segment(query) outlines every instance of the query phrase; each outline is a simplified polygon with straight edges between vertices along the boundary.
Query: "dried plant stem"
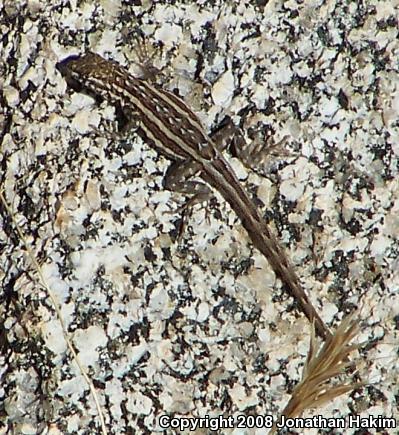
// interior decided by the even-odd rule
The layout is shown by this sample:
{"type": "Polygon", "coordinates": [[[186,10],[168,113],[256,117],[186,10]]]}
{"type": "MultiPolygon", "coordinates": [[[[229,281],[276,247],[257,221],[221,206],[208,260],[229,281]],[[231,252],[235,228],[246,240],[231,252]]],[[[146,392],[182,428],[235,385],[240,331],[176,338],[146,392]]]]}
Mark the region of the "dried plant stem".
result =
{"type": "Polygon", "coordinates": [[[13,213],[4,196],[2,190],[0,190],[0,200],[3,204],[7,212],[14,224],[17,232],[24,245],[30,260],[39,278],[39,282],[46,291],[52,303],[55,310],[63,332],[63,336],[70,351],[79,369],[89,388],[94,400],[100,421],[102,433],[103,435],[107,435],[107,431],[104,417],[98,397],[95,387],[89,376],[73,346],[72,341],[67,331],[65,323],[62,316],[59,304],[56,297],[50,288],[42,272],[41,267],[37,261],[26,239],[14,217],[13,213]]]}
{"type": "MultiPolygon", "coordinates": [[[[336,385],[330,385],[329,382],[333,378],[340,375],[345,375],[346,370],[350,367],[354,367],[355,364],[349,360],[349,355],[353,352],[359,349],[360,345],[354,344],[349,344],[352,340],[360,331],[359,323],[356,314],[352,314],[343,320],[333,335],[327,339],[321,347],[317,345],[314,328],[312,332],[307,360],[304,368],[301,382],[294,388],[291,398],[281,414],[287,418],[294,418],[299,416],[307,409],[319,407],[339,396],[366,384],[362,382],[339,383],[336,385]]],[[[274,433],[276,429],[275,425],[269,433],[274,433]]]]}

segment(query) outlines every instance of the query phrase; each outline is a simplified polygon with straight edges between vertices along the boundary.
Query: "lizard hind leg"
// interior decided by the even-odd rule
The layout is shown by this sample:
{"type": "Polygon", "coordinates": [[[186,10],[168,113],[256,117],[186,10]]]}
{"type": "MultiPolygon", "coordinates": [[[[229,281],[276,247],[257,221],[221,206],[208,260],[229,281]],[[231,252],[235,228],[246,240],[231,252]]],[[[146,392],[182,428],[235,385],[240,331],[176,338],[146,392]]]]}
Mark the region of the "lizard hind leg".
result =
{"type": "Polygon", "coordinates": [[[287,149],[286,144],[289,136],[285,136],[276,142],[271,136],[267,136],[257,128],[255,132],[249,132],[249,140],[245,138],[243,133],[240,127],[234,124],[230,116],[225,116],[216,130],[212,133],[211,137],[217,147],[221,151],[228,150],[232,156],[237,158],[249,169],[262,174],[268,174],[270,166],[275,164],[278,160],[293,155],[287,149]]]}
{"type": "MultiPolygon", "coordinates": [[[[187,195],[191,195],[190,199],[184,204],[178,208],[177,213],[181,212],[183,217],[179,232],[178,238],[180,241],[186,228],[188,220],[195,205],[204,202],[208,202],[213,196],[211,188],[203,182],[191,179],[192,177],[198,174],[201,169],[200,165],[196,162],[188,161],[176,162],[169,166],[164,177],[164,181],[163,184],[165,189],[181,193],[187,195]]],[[[208,220],[208,209],[206,209],[206,217],[208,220]]]]}
{"type": "Polygon", "coordinates": [[[283,159],[292,155],[286,146],[288,140],[288,136],[285,136],[276,142],[273,137],[264,135],[261,131],[257,131],[250,136],[250,141],[246,140],[242,134],[239,137],[237,134],[230,148],[231,154],[236,157],[248,168],[264,175],[270,173],[270,168],[274,166],[278,161],[283,159]]]}

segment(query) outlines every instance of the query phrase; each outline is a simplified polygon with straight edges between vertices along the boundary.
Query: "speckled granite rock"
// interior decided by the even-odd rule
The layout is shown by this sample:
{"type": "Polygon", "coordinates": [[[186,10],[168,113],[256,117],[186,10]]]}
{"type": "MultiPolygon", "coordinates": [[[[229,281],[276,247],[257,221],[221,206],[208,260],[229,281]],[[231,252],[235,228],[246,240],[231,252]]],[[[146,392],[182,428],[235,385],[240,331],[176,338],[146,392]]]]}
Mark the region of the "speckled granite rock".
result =
{"type": "MultiPolygon", "coordinates": [[[[135,35],[139,28],[149,43],[162,48],[154,57],[154,66],[163,69],[163,85],[180,92],[210,131],[228,114],[243,129],[248,144],[283,143],[280,157],[252,172],[234,158],[229,159],[289,251],[304,285],[325,321],[334,324],[353,308],[361,307],[365,330],[359,340],[371,340],[363,365],[372,385],[324,406],[323,416],[344,417],[350,414],[398,417],[398,380],[399,278],[398,270],[399,200],[398,161],[399,155],[398,2],[237,1],[227,2],[137,1],[60,2],[8,1],[1,5],[0,118],[0,187],[61,308],[62,317],[77,352],[95,386],[109,434],[162,433],[159,416],[212,418],[245,415],[277,416],[300,377],[308,346],[309,326],[304,316],[297,312],[265,260],[252,247],[233,212],[216,193],[217,204],[194,208],[182,240],[176,240],[181,221],[182,196],[163,190],[161,178],[168,164],[134,134],[122,139],[112,135],[117,115],[111,106],[70,90],[54,66],[61,58],[90,49],[135,69],[135,35]]],[[[68,350],[57,315],[5,207],[0,206],[0,434],[102,433],[98,413],[90,389],[68,350]]],[[[220,433],[264,434],[265,428],[225,428],[220,433]]],[[[345,433],[363,433],[349,427],[345,433]]]]}

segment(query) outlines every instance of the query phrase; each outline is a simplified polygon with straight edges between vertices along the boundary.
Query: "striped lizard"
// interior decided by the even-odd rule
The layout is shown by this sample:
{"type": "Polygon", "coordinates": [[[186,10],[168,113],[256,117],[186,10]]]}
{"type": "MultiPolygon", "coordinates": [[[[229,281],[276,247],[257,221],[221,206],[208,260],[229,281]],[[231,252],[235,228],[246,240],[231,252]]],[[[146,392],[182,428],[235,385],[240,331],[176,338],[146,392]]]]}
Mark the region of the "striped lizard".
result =
{"type": "Polygon", "coordinates": [[[206,132],[198,117],[183,100],[174,94],[144,80],[131,75],[123,67],[92,52],[88,52],[82,56],[71,56],[57,64],[57,68],[70,84],[79,87],[88,92],[99,96],[121,109],[128,120],[133,118],[143,132],[149,143],[158,150],[161,154],[184,168],[186,178],[198,175],[221,194],[238,216],[254,245],[267,259],[276,274],[287,287],[310,322],[314,322],[317,334],[324,340],[331,337],[331,333],[322,320],[306,294],[294,269],[287,255],[275,236],[270,230],[259,211],[238,180],[233,170],[215,143],[206,132]]]}

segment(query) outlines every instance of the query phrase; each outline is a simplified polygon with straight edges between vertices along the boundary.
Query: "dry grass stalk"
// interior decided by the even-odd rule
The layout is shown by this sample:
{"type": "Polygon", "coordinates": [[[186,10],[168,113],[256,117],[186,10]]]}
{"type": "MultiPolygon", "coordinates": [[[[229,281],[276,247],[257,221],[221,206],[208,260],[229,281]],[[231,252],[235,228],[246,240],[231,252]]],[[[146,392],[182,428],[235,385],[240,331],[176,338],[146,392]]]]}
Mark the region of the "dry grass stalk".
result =
{"type": "Polygon", "coordinates": [[[349,355],[360,348],[361,344],[350,344],[351,340],[360,332],[359,321],[354,313],[343,320],[331,338],[327,339],[321,347],[317,345],[314,327],[312,333],[307,360],[304,368],[301,382],[294,389],[290,400],[281,414],[288,418],[294,418],[300,416],[305,410],[319,407],[339,396],[365,385],[363,382],[357,382],[339,383],[335,385],[330,385],[330,381],[334,378],[340,375],[345,375],[348,368],[354,368],[356,363],[349,361],[349,355]]]}
{"type": "Polygon", "coordinates": [[[3,190],[0,190],[0,202],[3,203],[5,209],[10,217],[21,240],[27,252],[30,261],[38,276],[40,284],[46,291],[52,303],[55,310],[62,329],[64,338],[69,349],[83,377],[88,385],[96,406],[101,426],[101,434],[106,435],[108,434],[103,413],[95,387],[86,370],[83,366],[78,355],[75,350],[70,337],[67,331],[65,323],[63,319],[60,307],[57,299],[54,293],[49,286],[42,272],[42,270],[20,227],[17,222],[14,215],[3,194],[3,190]]]}

